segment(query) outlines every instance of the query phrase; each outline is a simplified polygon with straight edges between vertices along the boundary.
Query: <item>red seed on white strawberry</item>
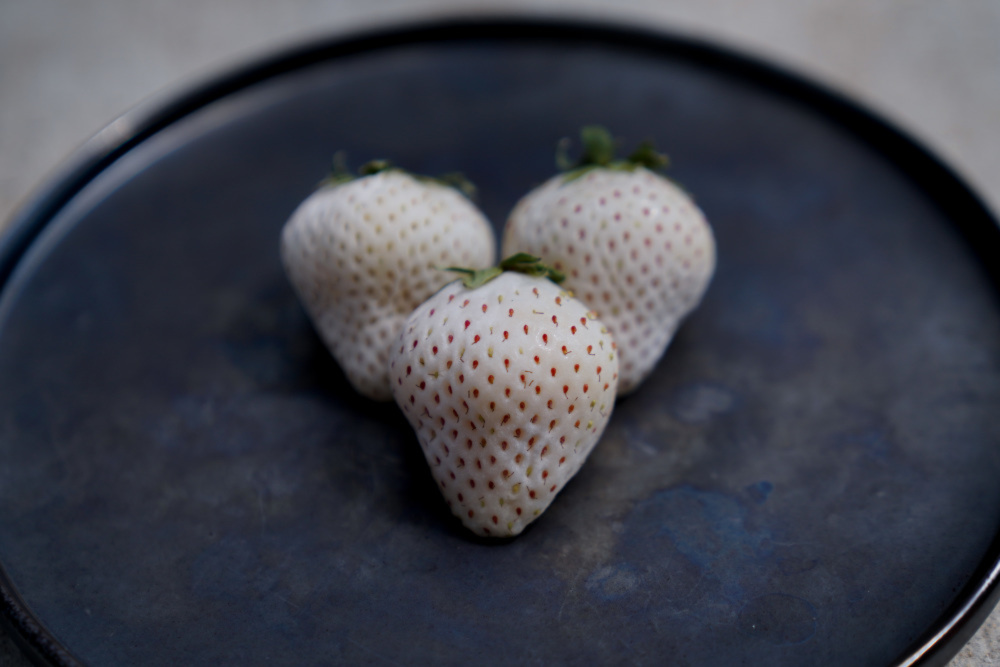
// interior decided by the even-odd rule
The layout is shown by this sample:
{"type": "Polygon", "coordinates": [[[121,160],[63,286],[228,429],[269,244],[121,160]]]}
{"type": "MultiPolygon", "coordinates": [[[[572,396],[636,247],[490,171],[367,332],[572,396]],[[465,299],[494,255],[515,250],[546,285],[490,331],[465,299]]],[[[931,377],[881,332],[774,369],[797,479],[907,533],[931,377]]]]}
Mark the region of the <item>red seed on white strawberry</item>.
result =
{"type": "Polygon", "coordinates": [[[364,177],[319,188],[298,207],[282,230],[281,250],[285,271],[324,342],[341,367],[350,383],[359,393],[376,400],[389,400],[388,353],[406,318],[421,302],[452,279],[436,266],[455,264],[476,267],[491,266],[495,260],[495,241],[491,226],[475,206],[454,188],[395,169],[384,169],[385,164],[372,167],[364,177]]]}
{"type": "Polygon", "coordinates": [[[433,476],[448,505],[465,526],[478,534],[495,537],[516,535],[543,512],[577,471],[595,446],[610,418],[618,382],[618,360],[613,340],[602,323],[585,306],[548,279],[507,271],[478,287],[468,288],[459,280],[447,286],[416,309],[407,321],[389,362],[394,398],[415,430],[433,476]]]}
{"type": "Polygon", "coordinates": [[[621,365],[619,395],[632,391],[649,375],[665,351],[681,321],[700,303],[714,272],[716,257],[714,236],[704,214],[682,189],[654,171],[666,161],[646,143],[626,160],[614,160],[611,136],[602,128],[591,127],[584,130],[586,152],[581,164],[567,173],[557,175],[521,199],[509,217],[503,235],[502,255],[523,252],[535,255],[566,274],[565,287],[598,313],[618,342],[621,365]]]}

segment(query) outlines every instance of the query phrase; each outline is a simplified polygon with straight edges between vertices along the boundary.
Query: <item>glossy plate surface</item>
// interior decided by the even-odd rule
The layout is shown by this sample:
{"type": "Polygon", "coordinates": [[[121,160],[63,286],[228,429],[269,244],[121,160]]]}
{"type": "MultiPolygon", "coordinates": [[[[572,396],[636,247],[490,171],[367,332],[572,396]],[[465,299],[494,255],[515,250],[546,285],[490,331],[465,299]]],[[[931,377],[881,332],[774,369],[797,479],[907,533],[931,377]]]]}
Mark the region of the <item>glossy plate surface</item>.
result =
{"type": "Polygon", "coordinates": [[[941,665],[975,628],[994,601],[1000,504],[1000,319],[997,287],[998,233],[989,214],[949,171],[893,129],[841,99],[766,66],[706,45],[636,31],[563,24],[508,21],[444,24],[310,46],[233,74],[136,119],[122,138],[101,140],[20,216],[0,255],[0,551],[3,615],[38,656],[55,664],[454,664],[889,665],[914,660],[941,665]],[[669,175],[693,193],[716,229],[720,268],[701,308],[685,324],[651,380],[619,405],[592,459],[540,520],[515,541],[493,544],[471,539],[447,513],[412,434],[396,408],[354,396],[313,332],[282,273],[277,252],[280,227],[342,148],[357,162],[385,156],[420,174],[463,170],[480,188],[480,205],[498,227],[520,195],[552,174],[554,141],[596,121],[632,142],[651,136],[673,159],[669,175]]]}

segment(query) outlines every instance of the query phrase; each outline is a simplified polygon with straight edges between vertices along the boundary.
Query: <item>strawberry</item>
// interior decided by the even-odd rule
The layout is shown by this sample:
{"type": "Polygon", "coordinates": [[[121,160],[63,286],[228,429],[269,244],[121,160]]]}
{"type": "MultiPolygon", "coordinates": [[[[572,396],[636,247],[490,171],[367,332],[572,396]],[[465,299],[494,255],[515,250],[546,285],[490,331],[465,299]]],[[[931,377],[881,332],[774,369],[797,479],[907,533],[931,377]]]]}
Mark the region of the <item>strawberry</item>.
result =
{"type": "Polygon", "coordinates": [[[467,528],[482,536],[515,536],[543,512],[582,465],[600,437],[611,415],[617,387],[618,360],[613,341],[607,330],[584,305],[547,278],[537,259],[521,255],[504,260],[500,269],[468,273],[466,280],[453,282],[422,304],[408,319],[390,359],[393,395],[415,431],[433,476],[449,507],[467,528]]]}
{"type": "Polygon", "coordinates": [[[509,217],[503,234],[502,253],[524,252],[537,255],[567,275],[564,286],[596,311],[616,339],[621,363],[619,396],[631,392],[648,376],[665,351],[681,321],[699,304],[713,274],[716,256],[713,234],[701,210],[681,188],[655,172],[667,161],[646,142],[626,160],[614,160],[614,143],[605,128],[589,127],[583,129],[584,157],[567,173],[556,175],[521,199],[509,217]]]}
{"type": "Polygon", "coordinates": [[[282,230],[281,253],[287,275],[324,342],[357,392],[377,401],[391,399],[387,369],[390,348],[412,310],[451,279],[437,265],[460,264],[476,267],[490,266],[495,260],[494,230],[475,206],[454,188],[389,167],[386,163],[371,163],[362,168],[362,178],[352,178],[341,171],[300,204],[282,230]]]}

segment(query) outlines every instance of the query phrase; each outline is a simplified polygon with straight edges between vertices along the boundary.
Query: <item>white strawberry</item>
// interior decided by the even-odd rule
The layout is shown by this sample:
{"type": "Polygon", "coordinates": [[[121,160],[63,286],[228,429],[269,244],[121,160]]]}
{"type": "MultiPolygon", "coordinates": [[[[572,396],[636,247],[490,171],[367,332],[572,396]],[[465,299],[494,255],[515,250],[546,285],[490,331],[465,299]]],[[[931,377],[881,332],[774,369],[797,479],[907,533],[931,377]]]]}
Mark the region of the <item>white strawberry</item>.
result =
{"type": "MultiPolygon", "coordinates": [[[[553,499],[578,470],[599,439],[611,415],[617,386],[618,361],[612,337],[592,312],[549,279],[512,271],[476,272],[468,276],[469,288],[461,280],[451,283],[415,310],[408,320],[390,359],[393,395],[414,429],[437,484],[451,509],[467,528],[481,535],[497,537],[517,535],[549,506],[553,499]]],[[[518,270],[535,270],[537,259],[520,256],[505,260],[500,267],[518,270]]]]}
{"type": "Polygon", "coordinates": [[[667,162],[647,142],[626,160],[615,160],[613,141],[605,129],[591,126],[583,130],[585,153],[580,163],[567,173],[557,175],[524,197],[513,209],[503,233],[502,255],[523,252],[538,256],[567,275],[564,286],[598,313],[617,341],[621,364],[619,396],[632,391],[648,376],[665,351],[682,319],[699,304],[714,272],[716,256],[714,236],[704,214],[682,189],[654,171],[667,162]]]}
{"type": "Polygon", "coordinates": [[[386,163],[373,163],[362,170],[365,175],[352,181],[341,178],[318,189],[297,208],[281,232],[281,256],[288,276],[326,346],[342,368],[349,382],[359,393],[376,400],[391,399],[387,369],[389,352],[408,315],[424,300],[452,279],[437,266],[456,264],[483,268],[495,263],[495,235],[488,221],[467,198],[451,187],[387,167],[386,163]]]}

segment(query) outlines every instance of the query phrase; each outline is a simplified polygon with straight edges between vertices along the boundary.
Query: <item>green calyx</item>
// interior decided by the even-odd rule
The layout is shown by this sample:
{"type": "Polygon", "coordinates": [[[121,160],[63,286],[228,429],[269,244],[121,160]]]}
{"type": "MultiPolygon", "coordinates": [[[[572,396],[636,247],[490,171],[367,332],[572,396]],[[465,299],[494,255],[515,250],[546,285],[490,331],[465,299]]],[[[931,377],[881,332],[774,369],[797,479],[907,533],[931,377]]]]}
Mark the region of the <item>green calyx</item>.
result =
{"type": "Polygon", "coordinates": [[[456,189],[471,200],[475,198],[477,188],[461,172],[451,172],[435,177],[413,174],[394,165],[389,160],[379,159],[370,161],[362,165],[358,170],[356,174],[351,171],[347,164],[345,152],[339,151],[334,155],[330,173],[320,182],[319,187],[335,187],[357,179],[387,171],[396,171],[406,173],[423,182],[434,183],[456,189]]]}
{"type": "Polygon", "coordinates": [[[547,278],[557,284],[565,280],[565,275],[559,271],[542,263],[540,258],[524,253],[518,253],[503,260],[497,266],[484,269],[471,269],[456,267],[450,267],[441,269],[463,274],[463,286],[471,289],[481,286],[506,271],[511,271],[525,274],[530,276],[547,278]]]}
{"type": "Polygon", "coordinates": [[[339,151],[334,154],[330,171],[326,177],[319,183],[318,187],[334,187],[354,180],[358,177],[351,172],[347,164],[345,151],[339,151]]]}
{"type": "Polygon", "coordinates": [[[652,141],[647,140],[643,142],[625,159],[615,159],[616,143],[610,132],[603,126],[592,125],[583,127],[581,131],[581,140],[583,152],[579,159],[575,162],[570,159],[567,152],[570,142],[568,138],[560,141],[557,147],[556,161],[560,170],[566,172],[566,182],[574,180],[595,169],[600,168],[621,171],[633,171],[640,167],[655,171],[661,170],[668,165],[669,161],[666,155],[657,151],[652,141]]]}

